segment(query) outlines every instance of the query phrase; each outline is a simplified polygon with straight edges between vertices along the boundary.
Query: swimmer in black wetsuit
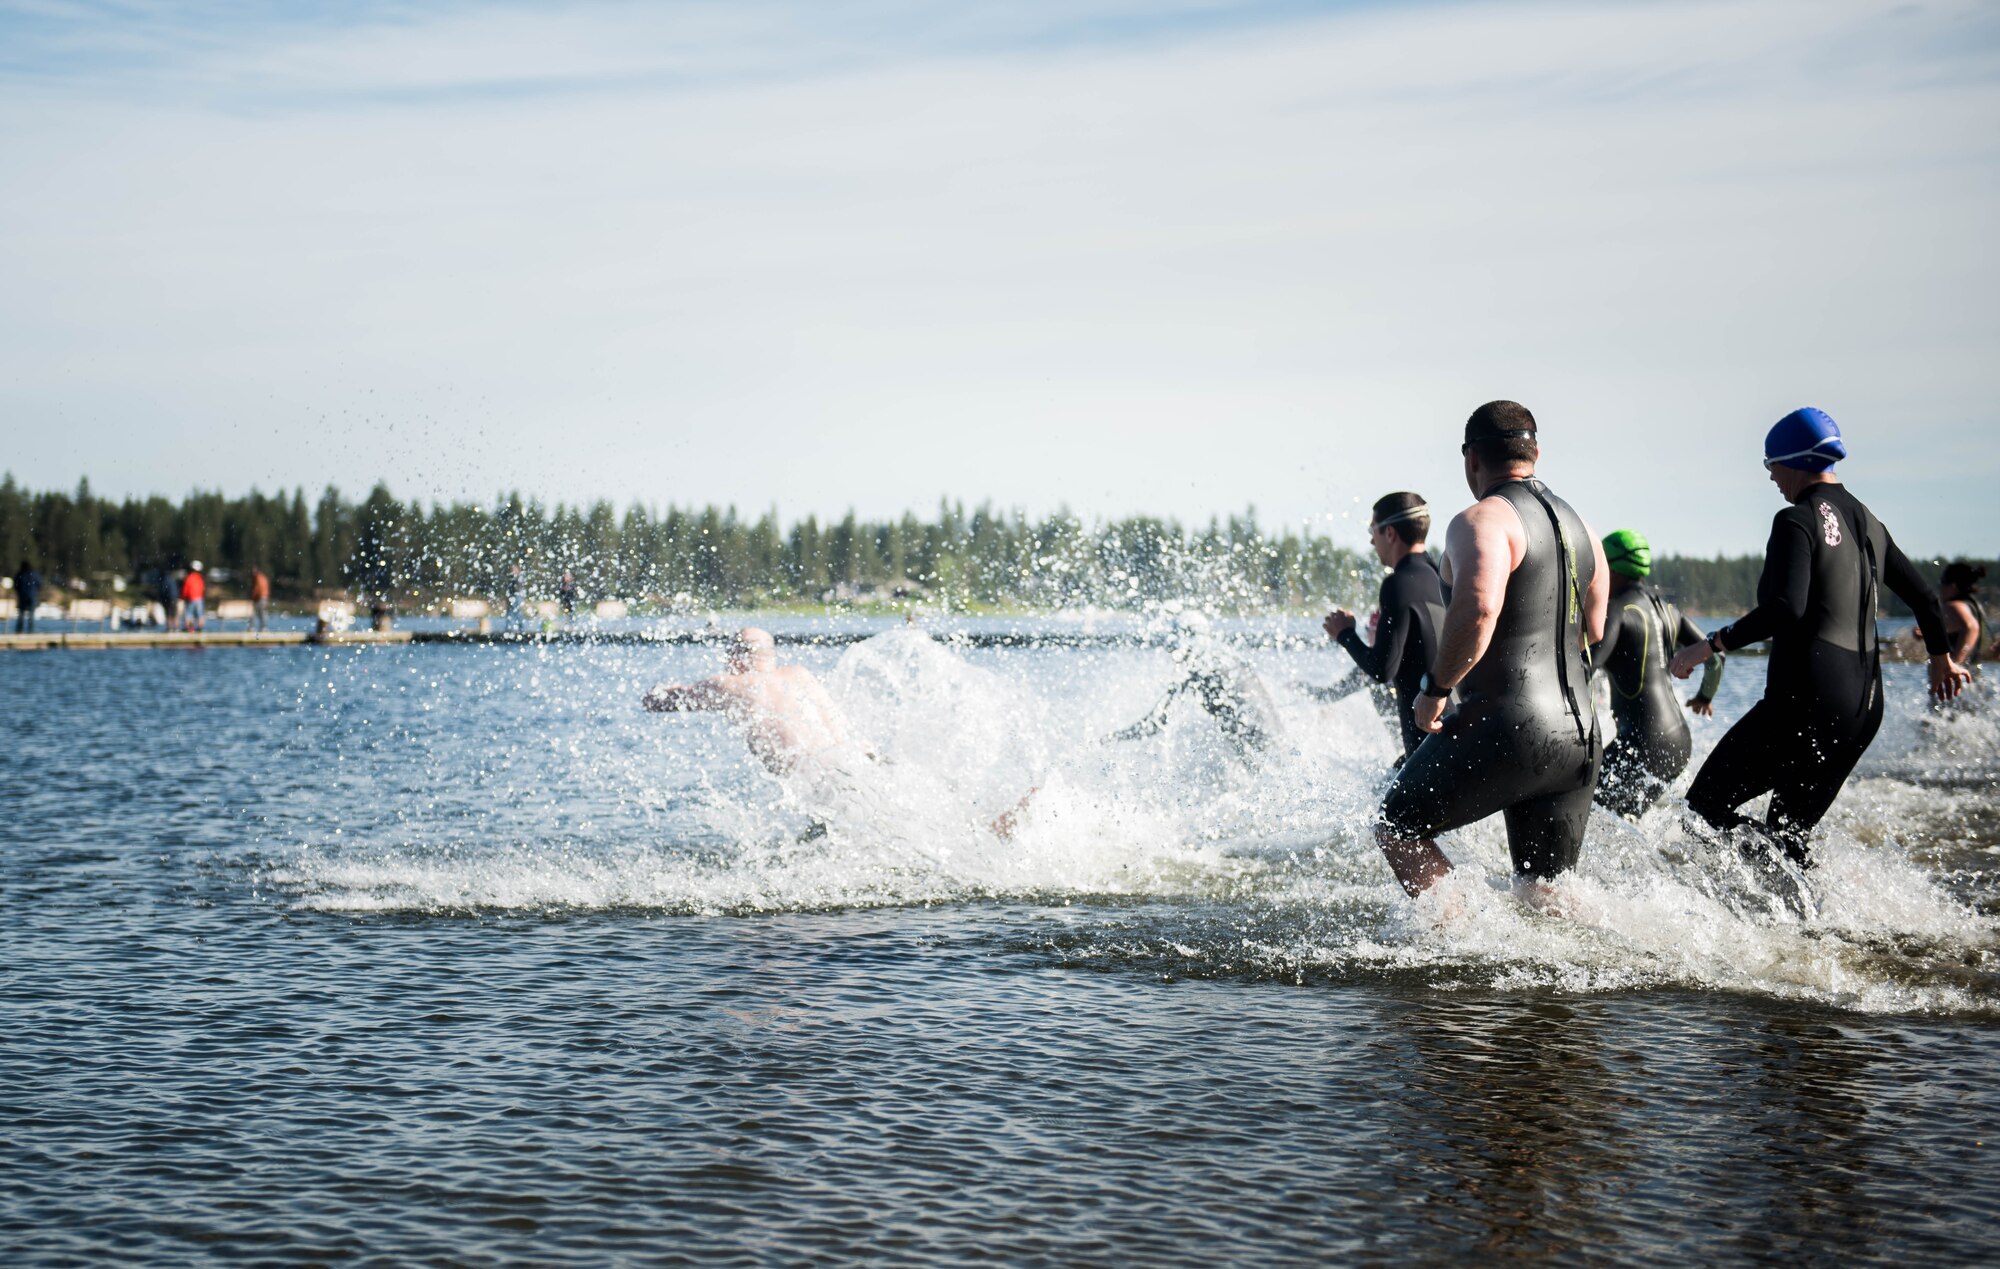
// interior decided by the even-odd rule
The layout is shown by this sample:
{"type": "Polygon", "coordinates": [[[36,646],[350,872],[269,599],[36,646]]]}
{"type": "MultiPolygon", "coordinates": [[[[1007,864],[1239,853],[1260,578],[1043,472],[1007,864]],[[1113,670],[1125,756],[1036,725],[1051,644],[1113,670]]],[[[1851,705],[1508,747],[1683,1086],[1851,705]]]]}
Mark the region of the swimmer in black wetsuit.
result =
{"type": "MultiPolygon", "coordinates": [[[[1266,752],[1283,737],[1282,725],[1269,692],[1250,663],[1210,635],[1207,619],[1196,611],[1177,616],[1173,623],[1174,644],[1172,652],[1178,675],[1157,705],[1138,721],[1103,738],[1102,744],[1154,736],[1166,727],[1174,701],[1189,693],[1213,719],[1238,758],[1246,767],[1257,768],[1266,752]]],[[[1039,783],[989,823],[993,833],[1004,841],[1014,837],[1041,787],[1039,783]]]]}
{"type": "Polygon", "coordinates": [[[1416,896],[1452,870],[1433,837],[1500,812],[1504,816],[1516,879],[1547,880],[1576,865],[1602,754],[1589,693],[1586,645],[1602,637],[1608,587],[1601,546],[1582,519],[1533,475],[1539,453],[1536,422],[1526,407],[1500,400],[1482,406],[1467,420],[1463,450],[1467,483],[1479,501],[1455,518],[1447,530],[1445,567],[1452,589],[1432,673],[1426,676],[1414,709],[1416,726],[1429,734],[1399,771],[1384,798],[1376,837],[1405,891],[1416,896]],[[1460,702],[1448,719],[1444,704],[1455,688],[1460,702]]]}
{"type": "Polygon", "coordinates": [[[1352,656],[1363,676],[1391,687],[1404,748],[1398,766],[1420,745],[1424,735],[1416,726],[1412,712],[1424,673],[1430,670],[1445,602],[1437,567],[1425,544],[1430,523],[1429,509],[1419,494],[1400,492],[1387,495],[1374,503],[1369,531],[1372,546],[1379,560],[1392,571],[1381,583],[1378,602],[1379,621],[1372,644],[1358,637],[1355,614],[1338,608],[1325,619],[1322,628],[1352,656]]]}
{"type": "MultiPolygon", "coordinates": [[[[1614,813],[1636,819],[1653,806],[1685,768],[1692,752],[1692,737],[1667,670],[1672,647],[1702,643],[1704,635],[1654,588],[1642,581],[1650,573],[1650,546],[1643,534],[1621,529],[1602,541],[1612,581],[1604,638],[1591,651],[1592,666],[1610,682],[1612,712],[1617,725],[1617,737],[1606,745],[1596,800],[1614,813]]],[[[1723,658],[1711,658],[1697,694],[1687,703],[1690,711],[1712,715],[1712,702],[1720,680],[1723,658]]]]}
{"type": "Polygon", "coordinates": [[[1182,695],[1190,693],[1213,719],[1241,761],[1252,765],[1283,735],[1273,699],[1252,666],[1209,634],[1206,619],[1196,612],[1179,616],[1174,623],[1175,643],[1172,654],[1179,674],[1160,702],[1141,720],[1106,737],[1106,741],[1123,741],[1155,734],[1165,728],[1172,704],[1182,695]]]}
{"type": "Polygon", "coordinates": [[[1950,656],[1940,601],[1871,512],[1832,475],[1831,467],[1848,453],[1832,418],[1807,408],[1782,419],[1767,436],[1765,466],[1789,505],[1774,520],[1755,608],[1742,619],[1675,655],[1671,672],[1683,679],[1711,655],[1771,639],[1766,695],[1719,742],[1688,790],[1691,821],[1719,830],[1747,830],[1738,844],[1754,858],[1769,858],[1773,847],[1801,867],[1811,866],[1809,839],[1880,726],[1883,709],[1876,617],[1879,589],[1885,585],[1913,608],[1928,652],[1931,693],[1937,699],[1955,698],[1971,675],[1950,656]],[[1758,826],[1736,808],[1767,791],[1773,793],[1765,823],[1758,826]]]}

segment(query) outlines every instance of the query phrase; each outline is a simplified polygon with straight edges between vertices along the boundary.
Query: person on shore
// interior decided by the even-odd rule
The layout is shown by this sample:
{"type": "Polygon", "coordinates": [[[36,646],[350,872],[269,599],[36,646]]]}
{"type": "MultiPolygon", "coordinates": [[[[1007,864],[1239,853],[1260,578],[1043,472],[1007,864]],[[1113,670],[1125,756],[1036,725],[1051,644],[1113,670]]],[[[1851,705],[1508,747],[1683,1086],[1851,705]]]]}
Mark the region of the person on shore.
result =
{"type": "Polygon", "coordinates": [[[12,579],[17,612],[15,630],[17,634],[33,632],[35,627],[35,611],[39,604],[43,579],[27,558],[23,558],[12,579]]]}
{"type": "Polygon", "coordinates": [[[567,622],[572,618],[578,597],[578,587],[572,571],[564,570],[558,588],[558,602],[563,619],[567,622]]]}
{"type": "Polygon", "coordinates": [[[1971,676],[1951,655],[1941,601],[1897,547],[1887,529],[1831,470],[1849,454],[1837,424],[1824,412],[1807,407],[1785,416],[1767,432],[1764,464],[1787,505],[1774,518],[1755,608],[1741,619],[1675,654],[1671,672],[1683,679],[1712,656],[1771,640],[1765,695],[1719,742],[1697,775],[1687,795],[1691,826],[1736,834],[1738,847],[1755,862],[1775,864],[1778,853],[1802,869],[1811,866],[1810,838],[1881,725],[1883,704],[1876,615],[1880,588],[1885,585],[1913,609],[1929,656],[1930,692],[1939,701],[1954,698],[1971,676]],[[1761,826],[1739,812],[1738,807],[1767,791],[1773,795],[1761,826]]]}
{"type": "Polygon", "coordinates": [[[1105,737],[1108,742],[1132,740],[1154,735],[1166,728],[1174,702],[1188,694],[1213,718],[1238,760],[1253,766],[1284,734],[1274,702],[1259,676],[1246,660],[1213,636],[1205,616],[1197,611],[1177,615],[1173,624],[1175,678],[1153,709],[1136,722],[1105,737]]]}
{"type": "Polygon", "coordinates": [[[1986,568],[1961,561],[1955,561],[1944,568],[1939,589],[1946,631],[1953,659],[1976,673],[1984,652],[1984,643],[1990,631],[1978,592],[1979,584],[1986,574],[1986,568]]]}
{"type": "Polygon", "coordinates": [[[778,666],[773,636],[759,628],[747,627],[737,632],[728,647],[726,672],[688,685],[657,685],[645,694],[641,703],[647,710],[658,712],[712,711],[724,713],[742,729],[748,748],[772,773],[785,776],[804,766],[820,767],[840,762],[851,747],[840,712],[817,678],[803,666],[778,666]]]}
{"type": "Polygon", "coordinates": [[[152,573],[152,589],[155,602],[159,605],[161,624],[166,632],[171,633],[178,629],[179,593],[179,580],[174,570],[163,566],[152,573]]]}
{"type": "MultiPolygon", "coordinates": [[[[1669,675],[1670,648],[1702,643],[1704,635],[1645,579],[1651,570],[1650,543],[1635,530],[1618,530],[1603,539],[1602,545],[1610,575],[1609,609],[1602,639],[1591,651],[1592,666],[1608,680],[1617,736],[1605,747],[1596,801],[1616,814],[1635,820],[1656,804],[1689,763],[1693,741],[1669,675]]],[[[1686,704],[1693,713],[1711,716],[1724,658],[1711,658],[1698,691],[1686,704]]]]}
{"type": "Polygon", "coordinates": [[[1427,503],[1416,493],[1400,492],[1386,495],[1374,503],[1369,528],[1371,545],[1379,561],[1391,571],[1380,586],[1372,640],[1364,643],[1356,631],[1356,614],[1337,608],[1324,620],[1323,630],[1352,656],[1363,676],[1392,690],[1404,748],[1398,767],[1422,742],[1423,734],[1417,727],[1412,713],[1423,675],[1429,671],[1446,605],[1438,570],[1425,545],[1431,520],[1427,503]]]}
{"type": "Polygon", "coordinates": [[[1444,574],[1452,588],[1431,672],[1424,677],[1414,709],[1414,724],[1428,735],[1395,775],[1383,801],[1375,835],[1405,892],[1419,896],[1453,868],[1434,837],[1499,813],[1504,816],[1515,880],[1537,902],[1551,897],[1540,886],[1577,864],[1602,755],[1589,692],[1587,646],[1602,637],[1608,590],[1602,547],[1583,519],[1534,475],[1539,456],[1537,423],[1529,409],[1508,400],[1479,406],[1466,423],[1462,448],[1466,481],[1477,502],[1454,518],[1447,529],[1444,574]],[[1459,704],[1447,718],[1446,702],[1455,690],[1459,704]]]}
{"type": "Polygon", "coordinates": [[[253,622],[255,631],[260,634],[267,630],[270,598],[270,579],[261,567],[253,567],[250,591],[250,599],[253,611],[253,622]]]}
{"type": "Polygon", "coordinates": [[[525,571],[522,563],[516,562],[511,565],[507,582],[504,626],[511,631],[519,631],[525,627],[525,600],[526,590],[525,571]]]}
{"type": "Polygon", "coordinates": [[[193,632],[199,632],[204,628],[205,582],[202,562],[196,560],[190,562],[189,571],[181,583],[180,598],[182,602],[181,623],[184,629],[193,632]]]}

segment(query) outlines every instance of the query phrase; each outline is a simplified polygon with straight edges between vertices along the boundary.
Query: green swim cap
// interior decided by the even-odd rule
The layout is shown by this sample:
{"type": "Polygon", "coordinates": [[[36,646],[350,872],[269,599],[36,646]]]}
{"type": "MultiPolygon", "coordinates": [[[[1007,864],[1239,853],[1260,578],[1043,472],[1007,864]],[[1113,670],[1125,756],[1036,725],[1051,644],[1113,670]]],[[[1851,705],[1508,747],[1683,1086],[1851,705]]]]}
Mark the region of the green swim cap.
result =
{"type": "Polygon", "coordinates": [[[1636,530],[1620,529],[1606,536],[1603,541],[1607,562],[1612,571],[1636,579],[1644,579],[1651,572],[1651,551],[1648,539],[1636,530]]]}

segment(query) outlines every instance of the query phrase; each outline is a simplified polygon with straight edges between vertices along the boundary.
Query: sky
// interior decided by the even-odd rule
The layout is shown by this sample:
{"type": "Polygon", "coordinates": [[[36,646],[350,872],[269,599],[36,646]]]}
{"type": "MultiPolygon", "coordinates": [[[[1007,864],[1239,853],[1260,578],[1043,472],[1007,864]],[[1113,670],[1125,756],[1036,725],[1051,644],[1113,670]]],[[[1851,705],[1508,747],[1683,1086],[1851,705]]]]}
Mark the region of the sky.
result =
{"type": "Polygon", "coordinates": [[[1841,472],[1913,555],[2000,554],[2000,6],[1815,0],[1399,4],[1097,0],[948,3],[139,4],[0,1],[0,466],[28,485],[128,494],[387,484],[402,497],[730,504],[783,516],[932,512],[940,497],[1096,517],[1149,512],[1198,522],[1244,509],[1360,547],[1369,501],[1404,488],[1454,510],[1468,500],[1456,450],[1465,415],[1490,398],[1521,400],[1542,423],[1544,476],[1599,530],[1641,528],[1662,553],[1757,552],[1779,503],[1758,462],[1769,423],[1807,403],[1840,419],[1854,455],[1841,472]]]}

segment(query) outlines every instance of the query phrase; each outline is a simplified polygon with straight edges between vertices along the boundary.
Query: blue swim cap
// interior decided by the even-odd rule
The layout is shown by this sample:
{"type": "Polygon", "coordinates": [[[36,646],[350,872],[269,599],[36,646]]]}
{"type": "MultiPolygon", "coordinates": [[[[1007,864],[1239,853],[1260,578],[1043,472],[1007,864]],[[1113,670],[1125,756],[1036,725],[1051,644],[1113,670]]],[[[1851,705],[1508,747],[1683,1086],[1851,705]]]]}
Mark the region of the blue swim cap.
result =
{"type": "Polygon", "coordinates": [[[1847,457],[1847,450],[1836,422],[1823,411],[1808,406],[1788,414],[1769,430],[1765,444],[1765,467],[1781,466],[1811,472],[1828,471],[1837,462],[1847,457]]]}

